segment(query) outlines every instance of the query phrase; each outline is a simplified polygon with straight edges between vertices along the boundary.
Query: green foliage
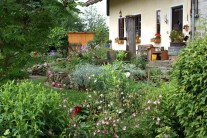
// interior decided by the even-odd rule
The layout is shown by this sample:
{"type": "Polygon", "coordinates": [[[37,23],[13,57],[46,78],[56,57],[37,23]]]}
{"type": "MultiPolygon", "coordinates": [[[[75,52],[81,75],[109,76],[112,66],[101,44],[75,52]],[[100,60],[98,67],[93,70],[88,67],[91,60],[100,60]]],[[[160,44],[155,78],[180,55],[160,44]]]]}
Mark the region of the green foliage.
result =
{"type": "Polygon", "coordinates": [[[177,42],[175,43],[182,42],[183,42],[184,38],[184,33],[183,35],[182,31],[176,30],[172,30],[169,37],[170,37],[172,43],[173,42],[177,42]]]}
{"type": "Polygon", "coordinates": [[[178,85],[180,86],[180,90],[182,90],[182,89],[186,92],[192,93],[196,95],[196,94],[201,93],[206,93],[207,91],[206,87],[207,83],[206,79],[207,75],[206,70],[207,66],[207,62],[206,57],[207,59],[207,54],[205,53],[206,49],[207,41],[207,37],[202,37],[204,38],[198,38],[193,41],[193,43],[191,43],[184,49],[183,50],[178,59],[176,63],[174,73],[173,71],[174,76],[177,81],[178,85]]]}
{"type": "Polygon", "coordinates": [[[178,85],[176,98],[177,98],[176,108],[176,113],[179,118],[180,123],[184,128],[185,135],[188,137],[197,137],[202,138],[207,136],[207,132],[205,128],[206,127],[207,119],[204,117],[207,112],[205,107],[207,96],[206,98],[207,92],[206,86],[207,84],[206,78],[207,76],[206,71],[207,65],[206,67],[207,62],[206,57],[207,59],[206,49],[207,41],[207,37],[205,36],[201,38],[196,38],[193,42],[188,44],[188,46],[184,49],[183,50],[178,59],[175,65],[173,72],[173,76],[178,85]]]}
{"type": "Polygon", "coordinates": [[[52,46],[56,46],[54,47],[59,48],[65,45],[66,46],[68,46],[68,41],[67,37],[68,39],[67,33],[63,27],[56,27],[54,28],[53,28],[48,36],[49,40],[48,38],[48,44],[46,45],[52,46]]]}
{"type": "Polygon", "coordinates": [[[15,84],[14,82],[10,82],[0,87],[0,107],[1,105],[0,112],[0,135],[5,135],[8,137],[37,137],[56,136],[61,134],[66,126],[67,118],[67,111],[59,107],[61,99],[60,95],[54,91],[49,91],[40,85],[35,85],[30,82],[24,81],[26,82],[22,82],[15,84]]]}
{"type": "Polygon", "coordinates": [[[123,60],[126,56],[126,55],[125,51],[123,51],[119,50],[116,55],[117,59],[121,61],[123,61],[123,60]]]}
{"type": "Polygon", "coordinates": [[[109,39],[109,29],[107,25],[106,24],[106,18],[99,14],[97,10],[94,6],[91,6],[84,11],[83,19],[82,19],[85,24],[85,31],[95,32],[94,41],[98,44],[102,44],[100,45],[104,44],[105,41],[109,39]]]}
{"type": "Polygon", "coordinates": [[[95,85],[96,81],[97,83],[98,75],[104,71],[102,67],[89,64],[84,65],[80,64],[81,65],[77,65],[75,70],[73,71],[71,75],[72,81],[72,82],[75,86],[76,88],[87,89],[95,89],[96,86],[98,88],[101,89],[101,86],[95,85]]]}
{"type": "Polygon", "coordinates": [[[132,59],[131,63],[135,64],[138,68],[143,69],[147,68],[146,67],[147,61],[147,55],[145,54],[139,54],[141,55],[136,55],[136,57],[132,59]]]}
{"type": "Polygon", "coordinates": [[[48,48],[43,45],[46,43],[47,37],[50,31],[50,28],[54,28],[54,26],[61,26],[67,17],[73,19],[73,13],[77,11],[76,6],[77,6],[76,2],[72,2],[65,0],[62,1],[52,0],[31,1],[31,0],[24,1],[16,0],[17,1],[11,0],[1,0],[0,5],[0,49],[3,49],[2,56],[0,67],[3,69],[3,74],[6,74],[5,77],[8,77],[9,72],[15,70],[18,72],[22,71],[28,61],[29,53],[33,51],[39,51],[37,52],[44,51],[48,48]]]}

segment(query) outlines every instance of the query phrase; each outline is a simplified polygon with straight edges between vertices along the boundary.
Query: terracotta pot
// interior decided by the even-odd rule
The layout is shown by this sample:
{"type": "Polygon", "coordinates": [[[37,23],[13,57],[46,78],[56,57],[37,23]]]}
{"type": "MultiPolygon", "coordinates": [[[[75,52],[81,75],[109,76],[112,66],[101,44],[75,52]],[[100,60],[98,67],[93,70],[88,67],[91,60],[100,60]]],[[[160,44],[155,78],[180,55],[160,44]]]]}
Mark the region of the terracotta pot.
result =
{"type": "Polygon", "coordinates": [[[118,44],[124,44],[124,40],[118,40],[118,44]]]}

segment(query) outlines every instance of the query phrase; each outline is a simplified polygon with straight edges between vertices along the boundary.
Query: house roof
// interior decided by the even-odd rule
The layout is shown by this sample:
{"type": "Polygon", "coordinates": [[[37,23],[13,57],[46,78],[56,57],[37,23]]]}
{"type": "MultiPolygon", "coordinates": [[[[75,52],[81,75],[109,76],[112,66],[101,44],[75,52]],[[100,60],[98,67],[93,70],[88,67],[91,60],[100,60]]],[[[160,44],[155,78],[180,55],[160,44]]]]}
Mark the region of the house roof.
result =
{"type": "Polygon", "coordinates": [[[87,6],[92,5],[100,1],[103,1],[101,0],[89,0],[85,3],[86,5],[87,6]]]}

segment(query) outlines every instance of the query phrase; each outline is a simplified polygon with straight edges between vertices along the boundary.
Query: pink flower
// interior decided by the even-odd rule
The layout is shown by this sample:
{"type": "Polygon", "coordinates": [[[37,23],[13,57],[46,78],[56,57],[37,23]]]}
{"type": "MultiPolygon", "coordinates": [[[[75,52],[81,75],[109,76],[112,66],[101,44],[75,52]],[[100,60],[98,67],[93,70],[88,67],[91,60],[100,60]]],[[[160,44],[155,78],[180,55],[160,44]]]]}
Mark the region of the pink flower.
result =
{"type": "Polygon", "coordinates": [[[104,129],[102,132],[104,134],[108,133],[106,132],[108,131],[104,129]]]}
{"type": "Polygon", "coordinates": [[[116,132],[114,132],[114,136],[115,138],[119,138],[119,137],[116,132]]]}
{"type": "Polygon", "coordinates": [[[148,102],[148,104],[151,103],[151,100],[148,100],[147,104],[148,102]]]}
{"type": "Polygon", "coordinates": [[[135,117],[136,117],[136,113],[131,114],[135,117]]]}
{"type": "Polygon", "coordinates": [[[160,104],[160,102],[161,101],[157,100],[155,101],[154,102],[155,106],[156,105],[160,104]]]}
{"type": "Polygon", "coordinates": [[[48,74],[49,75],[52,73],[49,69],[48,74]]]}
{"type": "Polygon", "coordinates": [[[61,87],[61,83],[59,83],[56,85],[60,88],[61,87]]]}
{"type": "Polygon", "coordinates": [[[100,122],[103,124],[105,124],[105,121],[103,120],[100,122]]]}
{"type": "Polygon", "coordinates": [[[52,86],[55,87],[56,83],[54,82],[52,82],[52,86]]]}
{"type": "Polygon", "coordinates": [[[124,125],[123,130],[126,131],[127,127],[125,126],[124,125]]]}
{"type": "Polygon", "coordinates": [[[146,109],[145,107],[145,110],[150,110],[150,106],[149,105],[146,109]]]}

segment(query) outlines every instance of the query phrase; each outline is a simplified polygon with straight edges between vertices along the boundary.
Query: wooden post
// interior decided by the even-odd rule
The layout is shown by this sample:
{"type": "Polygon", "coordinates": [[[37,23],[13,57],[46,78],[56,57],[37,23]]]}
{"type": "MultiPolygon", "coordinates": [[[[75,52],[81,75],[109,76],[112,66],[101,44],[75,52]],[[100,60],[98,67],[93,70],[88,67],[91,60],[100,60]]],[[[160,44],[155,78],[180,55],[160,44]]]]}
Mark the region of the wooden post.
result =
{"type": "Polygon", "coordinates": [[[135,40],[136,36],[135,31],[135,20],[134,16],[126,16],[126,31],[127,41],[126,43],[129,48],[129,52],[133,55],[131,56],[135,56],[136,54],[136,44],[135,40]]]}

